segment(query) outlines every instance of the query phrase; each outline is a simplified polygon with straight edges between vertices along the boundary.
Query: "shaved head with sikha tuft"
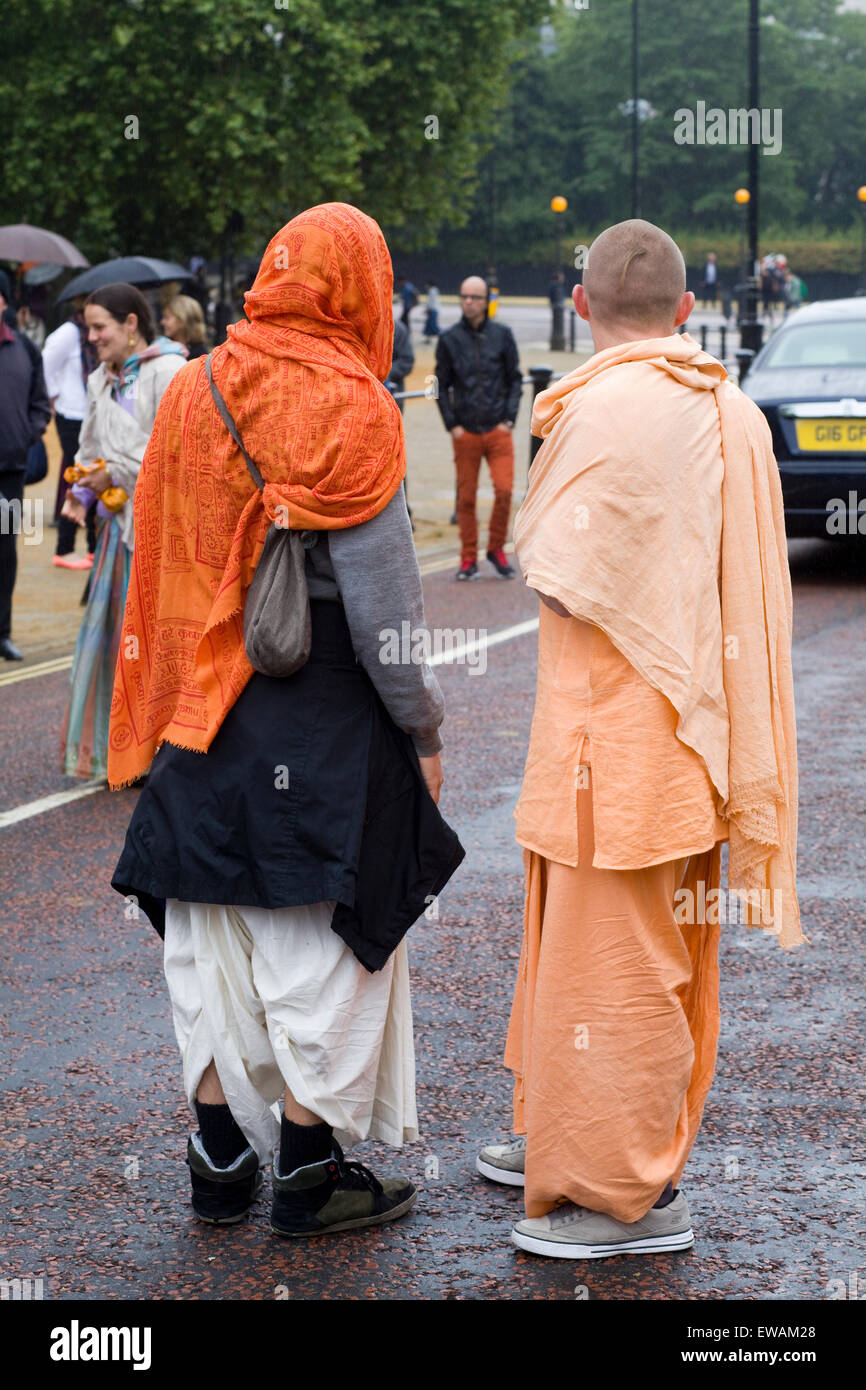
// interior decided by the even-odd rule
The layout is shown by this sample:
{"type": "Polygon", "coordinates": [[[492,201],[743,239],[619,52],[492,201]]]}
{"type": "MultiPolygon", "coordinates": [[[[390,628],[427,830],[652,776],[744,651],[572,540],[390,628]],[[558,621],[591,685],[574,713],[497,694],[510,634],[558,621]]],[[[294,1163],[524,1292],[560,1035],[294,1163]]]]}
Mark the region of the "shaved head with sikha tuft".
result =
{"type": "Polygon", "coordinates": [[[583,286],[592,316],[601,323],[624,324],[653,329],[672,324],[686,287],[686,268],[682,254],[673,239],[659,227],[641,219],[630,219],[606,229],[591,245],[583,278],[583,286]]]}

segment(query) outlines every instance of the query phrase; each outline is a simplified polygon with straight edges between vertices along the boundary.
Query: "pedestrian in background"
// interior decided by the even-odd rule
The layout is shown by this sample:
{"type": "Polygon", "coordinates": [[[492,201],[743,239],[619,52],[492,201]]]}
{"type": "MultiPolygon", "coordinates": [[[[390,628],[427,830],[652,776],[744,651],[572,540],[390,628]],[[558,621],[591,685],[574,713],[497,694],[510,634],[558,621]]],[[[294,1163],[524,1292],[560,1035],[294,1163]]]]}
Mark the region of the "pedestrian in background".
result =
{"type": "MultiPolygon", "coordinates": [[[[406,378],[414,367],[415,357],[409,332],[402,322],[397,321],[394,325],[394,338],[391,364],[385,384],[393,396],[404,391],[406,378]]],[[[407,482],[404,477],[403,490],[406,498],[411,527],[414,533],[415,526],[411,510],[408,504],[407,482]]],[[[396,402],[402,416],[404,412],[404,401],[400,398],[396,402]]]]}
{"type": "Polygon", "coordinates": [[[435,283],[428,281],[425,286],[426,298],[426,315],[423,333],[425,342],[429,343],[431,339],[439,336],[440,332],[439,320],[440,298],[440,292],[435,283]]]}
{"type": "Polygon", "coordinates": [[[806,298],[806,288],[804,282],[792,271],[790,267],[786,267],[783,280],[783,296],[786,316],[793,309],[799,308],[806,298]]]}
{"type": "Polygon", "coordinates": [[[61,513],[69,486],[64,472],[73,465],[86,406],[86,382],[99,363],[98,353],[88,339],[88,331],[83,312],[85,297],[76,298],[73,316],[47,337],[42,355],[48,393],[62,450],[54,514],[58,526],[54,566],[74,570],[91,569],[96,542],[96,502],[91,503],[86,516],[86,553],[82,556],[75,555],[75,541],[79,528],[76,522],[61,513]]]}
{"type": "Polygon", "coordinates": [[[418,302],[416,289],[413,283],[402,276],[399,283],[399,294],[402,304],[401,322],[406,326],[407,330],[411,335],[411,323],[410,319],[411,311],[418,302]]]}
{"type": "Polygon", "coordinates": [[[460,287],[461,319],[439,337],[436,352],[437,402],[443,420],[452,437],[457,485],[457,514],[461,548],[461,563],[456,578],[464,582],[478,577],[477,553],[478,539],[477,500],[478,481],[482,458],[487,460],[494,492],[494,501],[489,523],[487,558],[501,577],[510,578],[514,573],[504,550],[509,524],[514,473],[513,429],[519,409],[522,381],[516,343],[510,328],[487,317],[488,286],[481,276],[467,278],[460,287]]]}
{"type": "Polygon", "coordinates": [[[28,450],[41,438],[50,418],[51,412],[39,350],[24,336],[11,328],[5,314],[11,306],[11,289],[8,276],[0,270],[0,656],[7,661],[23,660],[22,652],[11,640],[12,597],[17,574],[17,539],[23,502],[28,450]]]}
{"type": "Polygon", "coordinates": [[[44,320],[36,314],[29,303],[22,303],[17,310],[17,325],[19,333],[28,338],[41,352],[46,339],[46,332],[44,320]]]}
{"type": "MultiPolygon", "coordinates": [[[[415,357],[409,332],[403,323],[398,321],[394,325],[393,349],[390,367],[385,384],[392,394],[405,391],[405,378],[414,369],[415,357]]],[[[396,403],[402,415],[404,404],[403,400],[398,400],[396,403]]]]}
{"type": "Polygon", "coordinates": [[[98,465],[72,486],[63,504],[62,515],[84,526],[88,509],[97,498],[97,540],[86,608],[76,644],[70,681],[70,695],[61,733],[61,769],[65,775],[92,778],[107,775],[109,713],[113,676],[118,655],[134,538],[133,499],[138,473],[164,390],[186,361],[183,347],[163,337],[155,338],[151,312],[142,294],[133,286],[117,282],[90,294],[83,309],[91,343],[96,347],[100,365],[88,377],[85,412],[74,463],[80,466],[98,465]]]}
{"type": "Polygon", "coordinates": [[[443,698],[427,661],[387,655],[387,631],[425,636],[422,587],[402,491],[405,457],[401,417],[384,385],[394,344],[391,259],[379,226],[355,207],[333,202],[300,213],[270,241],[239,321],[208,360],[188,366],[163,404],[139,479],[138,533],[123,641],[138,640],[115,673],[109,778],[116,787],[148,774],[112,884],[141,903],[165,939],[165,968],[189,1104],[200,1126],[187,1146],[194,1213],[202,1221],[225,1225],[241,1220],[256,1200],[260,1163],[272,1164],[271,1230],[290,1238],[379,1224],[403,1216],[417,1199],[414,1184],[400,1177],[380,1179],[342,1150],[370,1136],[396,1146],[418,1137],[406,931],[450,877],[464,853],[438,812],[443,698]],[[272,523],[304,534],[304,574],[280,596],[285,628],[309,609],[309,653],[289,675],[267,674],[250,663],[243,622],[251,583],[272,523]]]}
{"type": "Polygon", "coordinates": [[[548,289],[548,298],[552,309],[563,307],[565,300],[565,277],[562,269],[557,269],[553,272],[548,289]]]}
{"type": "Polygon", "coordinates": [[[707,258],[704,266],[701,284],[702,293],[705,306],[715,308],[719,291],[718,278],[718,267],[715,253],[711,251],[707,254],[707,258]]]}
{"type": "Polygon", "coordinates": [[[185,346],[188,350],[188,359],[194,359],[207,353],[206,330],[204,316],[200,302],[188,295],[179,294],[172,297],[166,304],[162,313],[161,324],[165,334],[168,338],[185,346]]]}

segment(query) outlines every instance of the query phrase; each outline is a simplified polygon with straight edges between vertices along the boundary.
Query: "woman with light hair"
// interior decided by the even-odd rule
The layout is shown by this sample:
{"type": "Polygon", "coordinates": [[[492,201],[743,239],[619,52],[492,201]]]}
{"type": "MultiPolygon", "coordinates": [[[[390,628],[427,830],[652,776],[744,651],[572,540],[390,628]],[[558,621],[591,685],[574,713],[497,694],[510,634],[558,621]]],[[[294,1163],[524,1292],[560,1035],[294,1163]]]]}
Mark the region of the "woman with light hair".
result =
{"type": "Polygon", "coordinates": [[[166,337],[187,347],[189,360],[204,355],[207,351],[205,323],[201,306],[195,298],[180,294],[170,299],[163,309],[161,323],[166,337]]]}

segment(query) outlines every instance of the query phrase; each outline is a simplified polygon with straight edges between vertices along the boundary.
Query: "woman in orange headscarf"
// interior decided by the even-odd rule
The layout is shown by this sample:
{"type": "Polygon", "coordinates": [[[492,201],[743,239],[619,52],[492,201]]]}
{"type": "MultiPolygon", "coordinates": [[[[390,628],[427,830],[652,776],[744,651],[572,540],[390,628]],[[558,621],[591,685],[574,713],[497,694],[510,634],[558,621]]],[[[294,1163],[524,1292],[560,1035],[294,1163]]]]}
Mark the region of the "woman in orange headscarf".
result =
{"type": "Polygon", "coordinates": [[[390,256],[377,223],[347,204],[311,208],[294,219],[271,241],[245,305],[247,317],[211,355],[213,379],[265,484],[259,491],[213,400],[203,361],[188,364],[166,393],[141,470],[135,505],[137,543],[113,698],[108,779],[115,788],[147,776],[112,883],[134,905],[141,904],[165,939],[165,966],[187,1088],[201,1128],[189,1141],[194,1211],[202,1221],[239,1221],[251,1205],[278,1134],[271,1229],[285,1236],[391,1221],[413,1205],[416,1189],[402,1178],[379,1182],[363,1165],[345,1163],[340,1145],[372,1136],[397,1145],[418,1136],[405,932],[464,857],[458,840],[439,815],[441,692],[427,664],[390,665],[379,633],[424,625],[421,585],[403,492],[405,451],[400,413],[385,387],[393,335],[390,256]],[[313,642],[308,663],[286,680],[254,672],[244,647],[243,606],[271,522],[304,532],[313,642]]]}

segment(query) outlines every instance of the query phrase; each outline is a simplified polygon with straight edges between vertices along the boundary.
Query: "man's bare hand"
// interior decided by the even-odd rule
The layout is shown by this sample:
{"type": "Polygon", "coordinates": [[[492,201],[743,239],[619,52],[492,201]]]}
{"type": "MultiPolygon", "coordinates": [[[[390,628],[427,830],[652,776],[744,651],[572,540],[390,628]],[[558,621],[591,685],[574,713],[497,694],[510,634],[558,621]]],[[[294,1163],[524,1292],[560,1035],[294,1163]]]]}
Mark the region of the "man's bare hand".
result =
{"type": "Polygon", "coordinates": [[[431,756],[419,757],[419,762],[423,778],[433,800],[437,805],[444,779],[439,753],[431,756]]]}
{"type": "Polygon", "coordinates": [[[452,437],[455,439],[459,439],[465,432],[464,428],[458,425],[453,427],[451,431],[452,437]]]}
{"type": "Polygon", "coordinates": [[[559,616],[566,617],[571,616],[569,610],[557,600],[538,591],[536,591],[540,600],[552,611],[559,616]]]}

